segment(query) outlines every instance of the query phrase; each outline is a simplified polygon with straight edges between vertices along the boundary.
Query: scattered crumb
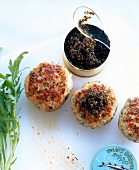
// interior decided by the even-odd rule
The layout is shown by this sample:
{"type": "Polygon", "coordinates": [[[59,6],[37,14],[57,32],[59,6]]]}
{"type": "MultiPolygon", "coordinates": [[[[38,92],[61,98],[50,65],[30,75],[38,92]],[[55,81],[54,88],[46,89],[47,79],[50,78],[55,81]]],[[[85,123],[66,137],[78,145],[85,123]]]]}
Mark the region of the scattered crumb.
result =
{"type": "Polygon", "coordinates": [[[77,157],[73,157],[77,160],[79,159],[77,157]]]}
{"type": "MultiPolygon", "coordinates": [[[[67,148],[61,139],[60,135],[55,137],[49,132],[51,132],[49,129],[48,133],[50,134],[47,134],[46,128],[43,128],[43,125],[41,128],[36,127],[36,125],[32,125],[32,131],[34,135],[39,135],[37,139],[33,135],[35,144],[39,150],[44,164],[46,168],[47,169],[51,169],[57,166],[59,167],[57,168],[64,168],[65,170],[65,166],[68,170],[70,169],[74,170],[81,169],[79,170],[84,170],[83,165],[80,161],[71,150],[72,150],[68,145],[67,148]],[[45,138],[44,139],[44,134],[47,137],[45,138]],[[47,138],[47,143],[46,141],[47,138]],[[57,140],[58,139],[60,140],[57,140]]],[[[58,133],[60,129],[58,126],[56,129],[55,127],[56,132],[58,133]]],[[[77,134],[78,136],[78,131],[77,134]]]]}

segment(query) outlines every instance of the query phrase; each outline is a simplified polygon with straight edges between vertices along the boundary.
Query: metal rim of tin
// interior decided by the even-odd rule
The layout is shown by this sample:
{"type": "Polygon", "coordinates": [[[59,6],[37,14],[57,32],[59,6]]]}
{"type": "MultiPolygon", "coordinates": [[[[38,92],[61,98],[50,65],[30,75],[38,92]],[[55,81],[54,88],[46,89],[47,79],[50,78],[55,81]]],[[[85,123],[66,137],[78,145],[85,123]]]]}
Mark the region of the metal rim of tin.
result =
{"type": "Polygon", "coordinates": [[[125,147],[121,145],[115,144],[111,144],[113,145],[109,145],[99,150],[98,150],[94,156],[90,166],[90,170],[102,170],[110,168],[110,169],[121,170],[137,170],[137,162],[135,157],[130,150],[125,147]],[[109,160],[110,161],[105,161],[105,160],[109,160]],[[115,163],[118,162],[119,164],[115,163]],[[128,167],[125,166],[129,165],[128,166],[128,167]],[[107,148],[107,153],[106,151],[107,148]],[[113,152],[113,156],[112,154],[113,152]]]}

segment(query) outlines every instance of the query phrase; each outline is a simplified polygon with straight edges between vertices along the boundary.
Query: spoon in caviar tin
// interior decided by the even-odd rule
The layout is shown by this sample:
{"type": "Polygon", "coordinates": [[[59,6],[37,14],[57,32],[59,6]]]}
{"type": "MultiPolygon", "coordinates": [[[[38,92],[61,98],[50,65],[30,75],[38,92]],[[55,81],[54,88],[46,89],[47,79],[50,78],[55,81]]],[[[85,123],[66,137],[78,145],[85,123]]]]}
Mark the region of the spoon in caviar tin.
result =
{"type": "Polygon", "coordinates": [[[93,38],[96,41],[98,41],[105,45],[109,50],[110,48],[110,41],[108,37],[104,31],[102,23],[100,19],[96,13],[91,9],[87,7],[83,6],[78,7],[74,12],[73,15],[73,19],[78,30],[85,36],[89,38],[93,38]]]}

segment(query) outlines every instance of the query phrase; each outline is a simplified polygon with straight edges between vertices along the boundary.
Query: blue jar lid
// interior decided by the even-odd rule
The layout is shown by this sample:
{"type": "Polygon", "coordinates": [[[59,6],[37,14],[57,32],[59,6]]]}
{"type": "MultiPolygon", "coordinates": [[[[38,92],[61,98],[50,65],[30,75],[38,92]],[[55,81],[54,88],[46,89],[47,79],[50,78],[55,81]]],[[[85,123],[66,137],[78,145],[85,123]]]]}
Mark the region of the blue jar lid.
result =
{"type": "Polygon", "coordinates": [[[118,145],[109,145],[102,149],[97,152],[94,157],[91,164],[91,170],[124,170],[137,170],[137,163],[135,158],[133,154],[126,148],[122,146],[118,145]]]}

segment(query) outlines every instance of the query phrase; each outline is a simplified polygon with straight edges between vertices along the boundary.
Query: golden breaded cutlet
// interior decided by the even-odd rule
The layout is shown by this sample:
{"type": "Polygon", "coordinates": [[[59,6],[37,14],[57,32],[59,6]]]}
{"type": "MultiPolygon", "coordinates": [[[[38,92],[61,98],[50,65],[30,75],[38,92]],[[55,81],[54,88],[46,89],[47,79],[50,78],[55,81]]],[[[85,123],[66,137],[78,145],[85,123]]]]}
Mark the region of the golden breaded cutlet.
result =
{"type": "Polygon", "coordinates": [[[93,81],[95,82],[89,82],[84,84],[84,86],[80,89],[74,92],[71,99],[71,105],[73,114],[75,115],[79,123],[87,127],[96,128],[96,127],[104,125],[110,122],[115,114],[116,110],[117,110],[118,102],[114,92],[110,87],[98,81],[93,81]]]}
{"type": "Polygon", "coordinates": [[[127,139],[134,142],[139,143],[139,97],[133,97],[135,98],[130,98],[125,102],[124,107],[123,107],[119,116],[119,118],[118,125],[121,132],[127,139]]]}
{"type": "Polygon", "coordinates": [[[39,64],[29,72],[25,79],[25,93],[27,98],[38,108],[45,111],[52,112],[56,110],[62,106],[68,97],[69,94],[73,86],[72,76],[67,69],[58,63],[50,62],[52,63],[44,62],[39,64]]]}

